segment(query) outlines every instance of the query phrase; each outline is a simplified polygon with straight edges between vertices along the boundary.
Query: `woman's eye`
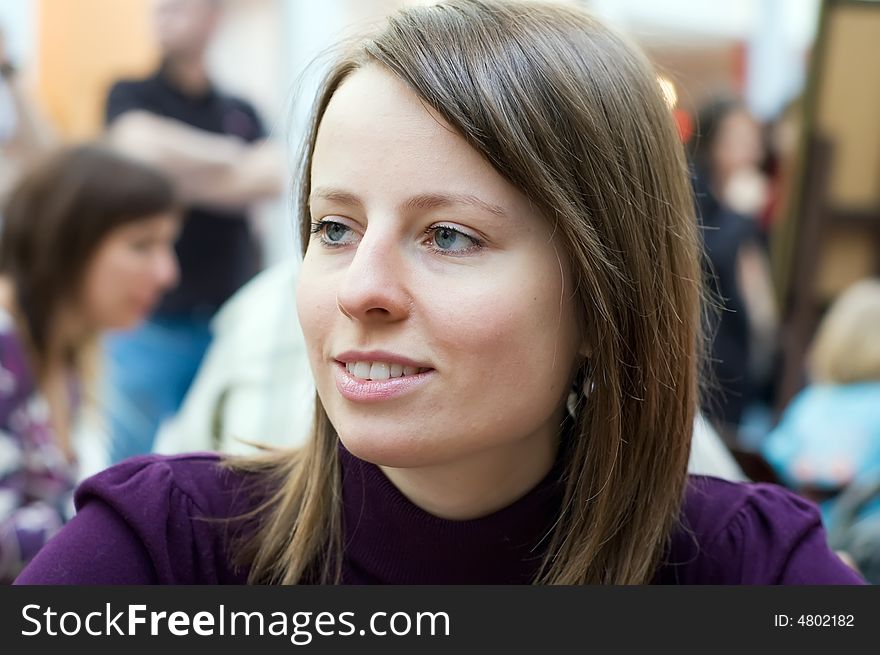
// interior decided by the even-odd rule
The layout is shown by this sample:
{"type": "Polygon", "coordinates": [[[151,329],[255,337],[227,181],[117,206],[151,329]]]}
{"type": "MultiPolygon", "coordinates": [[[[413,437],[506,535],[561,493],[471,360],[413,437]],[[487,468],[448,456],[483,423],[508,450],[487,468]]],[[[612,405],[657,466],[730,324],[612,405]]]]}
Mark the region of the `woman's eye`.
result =
{"type": "Polygon", "coordinates": [[[436,226],[428,229],[428,234],[434,248],[440,252],[451,252],[458,253],[469,252],[480,247],[481,244],[474,238],[467,235],[460,231],[448,226],[436,226]]]}
{"type": "Polygon", "coordinates": [[[325,226],[324,233],[327,239],[332,242],[339,242],[343,241],[346,234],[350,229],[338,223],[330,223],[325,226]]]}
{"type": "Polygon", "coordinates": [[[332,246],[343,245],[354,242],[354,233],[352,229],[341,223],[328,220],[322,220],[317,222],[312,222],[312,233],[318,235],[320,239],[325,245],[332,246]]]}

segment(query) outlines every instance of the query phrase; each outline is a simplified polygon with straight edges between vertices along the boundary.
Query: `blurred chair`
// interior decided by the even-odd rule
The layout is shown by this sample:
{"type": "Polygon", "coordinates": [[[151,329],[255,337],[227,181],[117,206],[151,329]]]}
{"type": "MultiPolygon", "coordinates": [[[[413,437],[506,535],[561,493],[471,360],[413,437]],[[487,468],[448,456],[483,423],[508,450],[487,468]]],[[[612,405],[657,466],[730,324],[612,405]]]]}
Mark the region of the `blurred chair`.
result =
{"type": "Polygon", "coordinates": [[[155,447],[156,452],[169,454],[199,450],[214,450],[230,453],[254,452],[253,442],[276,447],[293,447],[303,442],[311,427],[315,391],[295,307],[295,284],[297,263],[291,260],[264,271],[241,289],[221,308],[212,323],[214,340],[178,414],[160,428],[155,447]]]}

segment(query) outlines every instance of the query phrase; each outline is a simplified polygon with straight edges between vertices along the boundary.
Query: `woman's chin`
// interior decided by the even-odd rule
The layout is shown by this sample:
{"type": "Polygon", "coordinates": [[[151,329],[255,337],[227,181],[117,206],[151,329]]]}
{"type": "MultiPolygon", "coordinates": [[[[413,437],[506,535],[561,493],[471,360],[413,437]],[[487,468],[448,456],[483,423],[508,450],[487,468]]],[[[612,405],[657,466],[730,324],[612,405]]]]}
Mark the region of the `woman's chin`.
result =
{"type": "Polygon", "coordinates": [[[132,311],[120,314],[109,321],[110,325],[104,329],[118,331],[129,331],[137,328],[141,326],[147,318],[148,314],[139,310],[132,310],[132,311]]]}
{"type": "Polygon", "coordinates": [[[140,326],[142,322],[141,320],[127,319],[115,319],[113,320],[103,322],[100,326],[100,330],[104,331],[121,332],[127,332],[140,326]]]}

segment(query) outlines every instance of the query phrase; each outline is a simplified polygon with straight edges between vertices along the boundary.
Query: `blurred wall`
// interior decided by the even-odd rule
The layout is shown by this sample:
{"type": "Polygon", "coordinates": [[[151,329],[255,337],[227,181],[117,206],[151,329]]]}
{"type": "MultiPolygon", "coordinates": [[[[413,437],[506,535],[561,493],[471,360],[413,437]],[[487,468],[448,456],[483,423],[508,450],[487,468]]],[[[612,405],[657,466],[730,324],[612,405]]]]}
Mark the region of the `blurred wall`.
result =
{"type": "Polygon", "coordinates": [[[666,68],[665,73],[679,85],[682,108],[690,110],[718,92],[742,94],[753,113],[761,119],[771,118],[794,96],[799,93],[805,79],[808,49],[816,33],[820,0],[737,0],[733,2],[707,2],[703,0],[582,0],[581,4],[646,47],[654,60],[666,68]]]}
{"type": "Polygon", "coordinates": [[[880,51],[877,46],[880,35],[880,7],[855,5],[832,13],[829,24],[828,47],[821,79],[823,88],[817,112],[818,128],[835,143],[834,165],[831,171],[831,201],[838,207],[860,209],[880,207],[880,121],[877,116],[880,109],[880,51]]]}
{"type": "Polygon", "coordinates": [[[678,108],[694,113],[705,103],[720,95],[743,95],[745,91],[745,59],[744,44],[732,39],[720,38],[712,41],[694,40],[679,44],[643,44],[644,49],[660,73],[675,83],[678,99],[678,108]]]}
{"type": "Polygon", "coordinates": [[[816,110],[816,128],[819,134],[830,141],[832,147],[826,204],[834,210],[861,214],[861,220],[848,226],[838,226],[824,234],[817,276],[817,291],[820,298],[829,301],[859,279],[880,272],[880,255],[877,238],[871,239],[866,232],[872,222],[880,221],[880,113],[880,52],[877,45],[880,34],[880,5],[853,5],[840,7],[829,13],[825,51],[819,74],[820,93],[816,110]]]}
{"type": "Polygon", "coordinates": [[[37,93],[42,105],[62,136],[72,140],[88,139],[99,134],[103,120],[103,106],[109,86],[119,77],[140,75],[149,71],[156,61],[156,52],[151,37],[150,0],[42,0],[37,6],[36,23],[39,68],[37,93]]]}

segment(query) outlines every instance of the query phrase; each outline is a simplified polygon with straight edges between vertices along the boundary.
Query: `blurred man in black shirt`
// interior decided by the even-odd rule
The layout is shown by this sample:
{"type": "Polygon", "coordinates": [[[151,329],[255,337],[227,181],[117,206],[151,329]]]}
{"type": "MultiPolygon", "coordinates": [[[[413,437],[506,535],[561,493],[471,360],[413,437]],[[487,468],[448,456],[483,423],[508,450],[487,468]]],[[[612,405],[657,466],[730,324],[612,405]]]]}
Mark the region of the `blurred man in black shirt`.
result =
{"type": "Polygon", "coordinates": [[[221,16],[220,0],[155,0],[154,18],[162,56],[158,71],[147,79],[118,81],[111,89],[105,111],[110,140],[120,150],[157,166],[173,178],[188,212],[177,248],[181,271],[181,284],[167,295],[150,321],[141,330],[113,336],[109,341],[111,453],[112,461],[149,451],[160,422],[178,409],[210,342],[209,320],[222,303],[261,268],[258,247],[250,227],[248,212],[253,203],[279,193],[283,166],[277,149],[265,140],[265,131],[251,104],[218,91],[207,75],[204,55],[221,16]]]}

